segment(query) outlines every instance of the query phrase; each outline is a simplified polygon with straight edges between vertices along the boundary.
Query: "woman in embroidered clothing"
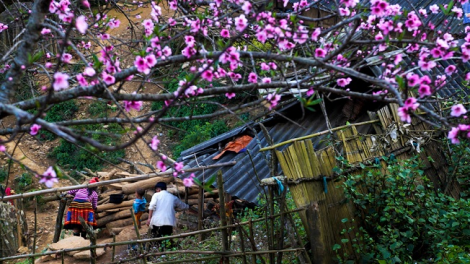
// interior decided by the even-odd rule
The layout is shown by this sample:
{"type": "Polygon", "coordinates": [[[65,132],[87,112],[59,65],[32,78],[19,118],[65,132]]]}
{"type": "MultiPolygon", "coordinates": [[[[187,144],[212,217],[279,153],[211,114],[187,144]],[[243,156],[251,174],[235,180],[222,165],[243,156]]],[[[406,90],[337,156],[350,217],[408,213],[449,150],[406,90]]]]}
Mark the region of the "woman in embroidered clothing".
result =
{"type": "MultiPolygon", "coordinates": [[[[80,215],[90,227],[97,228],[97,223],[95,217],[95,213],[97,206],[98,195],[95,188],[87,188],[72,190],[67,193],[68,194],[74,195],[74,199],[69,206],[66,216],[65,215],[64,229],[69,229],[73,230],[75,236],[80,236],[86,238],[86,233],[79,220],[80,215]]],[[[99,182],[99,178],[95,177],[90,180],[89,184],[99,182]]]]}

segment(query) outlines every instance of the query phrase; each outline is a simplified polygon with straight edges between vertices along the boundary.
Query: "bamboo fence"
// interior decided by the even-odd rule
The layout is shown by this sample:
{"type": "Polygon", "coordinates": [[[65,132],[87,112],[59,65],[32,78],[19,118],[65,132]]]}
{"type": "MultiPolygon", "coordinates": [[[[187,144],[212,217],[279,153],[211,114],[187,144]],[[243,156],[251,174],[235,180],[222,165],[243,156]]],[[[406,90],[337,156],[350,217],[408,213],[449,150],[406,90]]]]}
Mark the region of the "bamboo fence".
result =
{"type": "Polygon", "coordinates": [[[346,254],[357,259],[350,243],[341,243],[345,237],[350,241],[354,239],[354,232],[341,234],[343,229],[357,228],[360,223],[351,220],[355,218],[354,214],[355,210],[353,205],[345,201],[342,187],[343,181],[331,180],[339,176],[334,173],[333,168],[337,166],[336,156],[343,156],[352,165],[367,162],[381,162],[384,173],[387,165],[382,157],[386,156],[390,157],[394,156],[398,159],[406,159],[418,154],[425,165],[425,175],[432,180],[437,188],[447,187],[453,197],[458,198],[460,190],[458,184],[446,177],[448,170],[443,151],[439,149],[437,144],[426,144],[433,141],[434,136],[427,124],[413,119],[412,124],[408,125],[403,124],[397,114],[398,105],[391,104],[374,113],[368,113],[372,120],[355,124],[350,124],[283,142],[261,149],[261,151],[271,150],[287,144],[291,144],[282,151],[274,150],[287,180],[296,206],[309,208],[301,213],[301,218],[306,229],[312,246],[311,250],[314,263],[333,263],[333,256],[346,254]],[[312,138],[335,132],[333,139],[340,143],[340,148],[335,144],[320,150],[314,150],[312,138]],[[359,134],[356,126],[371,125],[375,128],[377,134],[359,134]],[[332,249],[335,244],[341,245],[341,249],[336,252],[332,249]]]}

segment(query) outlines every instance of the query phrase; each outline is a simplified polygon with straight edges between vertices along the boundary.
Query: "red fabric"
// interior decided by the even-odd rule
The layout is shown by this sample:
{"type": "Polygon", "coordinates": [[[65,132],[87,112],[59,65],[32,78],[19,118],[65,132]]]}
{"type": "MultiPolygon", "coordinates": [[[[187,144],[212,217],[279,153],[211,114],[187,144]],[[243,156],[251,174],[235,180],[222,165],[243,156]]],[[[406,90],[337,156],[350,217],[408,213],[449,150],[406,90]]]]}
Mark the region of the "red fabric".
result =
{"type": "Polygon", "coordinates": [[[6,196],[12,195],[11,194],[11,188],[9,187],[8,186],[5,190],[5,192],[6,196]]]}
{"type": "Polygon", "coordinates": [[[72,201],[65,216],[64,229],[73,229],[81,226],[79,219],[81,216],[89,226],[96,228],[97,224],[94,211],[90,202],[81,203],[72,201]]]}
{"type": "Polygon", "coordinates": [[[212,159],[215,160],[219,159],[226,151],[232,151],[238,153],[243,149],[251,142],[252,138],[251,136],[245,135],[235,139],[235,140],[230,142],[226,144],[225,148],[223,149],[221,153],[220,153],[212,159]]]}
{"type": "Polygon", "coordinates": [[[97,177],[93,177],[89,182],[90,184],[94,183],[99,182],[99,179],[97,177]]]}

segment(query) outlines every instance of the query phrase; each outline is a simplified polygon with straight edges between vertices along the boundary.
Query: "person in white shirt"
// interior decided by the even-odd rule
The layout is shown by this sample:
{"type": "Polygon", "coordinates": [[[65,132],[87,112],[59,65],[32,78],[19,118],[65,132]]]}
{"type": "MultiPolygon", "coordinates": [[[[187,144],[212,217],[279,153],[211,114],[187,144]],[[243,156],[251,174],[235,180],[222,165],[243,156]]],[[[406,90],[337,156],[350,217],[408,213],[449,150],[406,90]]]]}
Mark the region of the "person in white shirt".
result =
{"type": "Polygon", "coordinates": [[[176,226],[175,209],[181,210],[185,210],[190,207],[178,198],[172,194],[166,191],[167,187],[165,182],[159,182],[155,185],[156,193],[152,197],[151,201],[149,205],[149,217],[147,221],[147,224],[151,230],[151,234],[153,238],[156,238],[171,235],[173,231],[173,227],[176,226]]]}

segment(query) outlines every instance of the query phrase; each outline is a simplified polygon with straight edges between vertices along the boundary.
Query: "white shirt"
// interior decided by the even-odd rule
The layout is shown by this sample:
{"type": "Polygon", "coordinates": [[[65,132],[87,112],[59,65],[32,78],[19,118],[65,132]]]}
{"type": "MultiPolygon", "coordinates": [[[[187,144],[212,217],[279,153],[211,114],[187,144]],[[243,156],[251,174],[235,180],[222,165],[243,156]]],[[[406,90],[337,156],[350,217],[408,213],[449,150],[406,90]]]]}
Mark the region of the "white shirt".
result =
{"type": "Polygon", "coordinates": [[[175,196],[163,189],[162,191],[155,193],[152,197],[151,201],[149,205],[149,210],[153,210],[152,219],[151,217],[150,225],[157,226],[176,226],[175,209],[184,210],[190,207],[175,196]]]}

